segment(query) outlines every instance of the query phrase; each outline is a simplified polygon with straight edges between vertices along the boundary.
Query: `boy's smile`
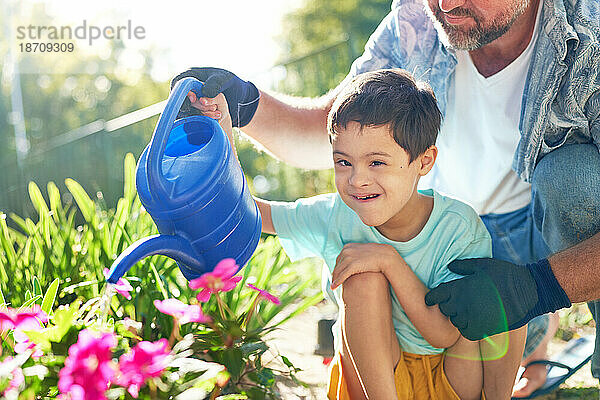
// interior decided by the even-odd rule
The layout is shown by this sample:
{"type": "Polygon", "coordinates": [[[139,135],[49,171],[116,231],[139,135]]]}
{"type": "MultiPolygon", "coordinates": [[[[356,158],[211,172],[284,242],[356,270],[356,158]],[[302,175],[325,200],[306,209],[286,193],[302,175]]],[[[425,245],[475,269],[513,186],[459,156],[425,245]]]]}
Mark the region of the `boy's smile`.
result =
{"type": "Polygon", "coordinates": [[[344,203],[354,210],[366,225],[377,227],[380,233],[392,240],[409,240],[412,231],[419,225],[418,233],[426,221],[420,221],[423,211],[428,207],[422,202],[428,202],[431,198],[419,194],[416,189],[419,178],[427,173],[433,164],[433,160],[424,168],[422,160],[427,153],[410,162],[410,156],[393,138],[388,125],[374,127],[362,126],[356,122],[349,122],[345,130],[332,141],[336,187],[344,203]]]}

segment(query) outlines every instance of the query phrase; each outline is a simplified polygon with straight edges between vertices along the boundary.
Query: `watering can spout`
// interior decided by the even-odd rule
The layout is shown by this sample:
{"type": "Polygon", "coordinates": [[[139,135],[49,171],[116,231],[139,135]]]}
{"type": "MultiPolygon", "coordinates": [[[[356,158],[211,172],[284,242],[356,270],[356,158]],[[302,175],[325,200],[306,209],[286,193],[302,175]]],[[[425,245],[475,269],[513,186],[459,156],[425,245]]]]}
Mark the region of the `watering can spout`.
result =
{"type": "Polygon", "coordinates": [[[136,263],[146,257],[159,254],[167,256],[176,260],[179,264],[181,271],[188,280],[196,278],[198,274],[192,271],[201,271],[205,269],[203,258],[194,250],[186,239],[180,236],[166,235],[161,234],[148,237],[139,240],[130,245],[113,263],[108,274],[107,282],[114,284],[136,263]]]}

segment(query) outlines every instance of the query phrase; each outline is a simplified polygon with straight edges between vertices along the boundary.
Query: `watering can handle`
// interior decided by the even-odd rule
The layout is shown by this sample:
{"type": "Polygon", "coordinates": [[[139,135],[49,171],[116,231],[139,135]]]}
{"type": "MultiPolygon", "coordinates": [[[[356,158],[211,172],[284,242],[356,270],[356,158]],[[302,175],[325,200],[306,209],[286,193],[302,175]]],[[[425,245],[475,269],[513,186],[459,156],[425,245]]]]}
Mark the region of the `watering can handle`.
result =
{"type": "Polygon", "coordinates": [[[172,127],[180,108],[184,101],[189,91],[192,91],[201,98],[203,84],[198,80],[192,77],[187,77],[178,81],[175,85],[154,131],[151,141],[147,160],[146,169],[150,186],[159,189],[158,195],[162,200],[168,197],[170,192],[169,183],[163,176],[161,162],[172,127]]]}

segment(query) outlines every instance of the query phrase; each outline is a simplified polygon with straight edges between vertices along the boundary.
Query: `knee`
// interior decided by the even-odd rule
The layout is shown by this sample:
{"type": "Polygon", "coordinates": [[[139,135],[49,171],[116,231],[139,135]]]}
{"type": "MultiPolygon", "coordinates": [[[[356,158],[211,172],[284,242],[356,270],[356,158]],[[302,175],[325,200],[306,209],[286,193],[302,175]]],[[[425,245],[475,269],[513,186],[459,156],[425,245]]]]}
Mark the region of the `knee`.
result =
{"type": "Polygon", "coordinates": [[[597,147],[592,144],[577,144],[564,146],[551,152],[540,160],[535,169],[532,180],[533,212],[536,223],[546,241],[553,251],[558,251],[562,247],[572,245],[591,236],[600,230],[600,154],[597,147]]]}
{"type": "Polygon", "coordinates": [[[342,285],[342,299],[345,305],[358,304],[364,305],[371,304],[375,304],[389,298],[389,284],[386,278],[382,273],[367,272],[353,275],[344,281],[342,285]]]}

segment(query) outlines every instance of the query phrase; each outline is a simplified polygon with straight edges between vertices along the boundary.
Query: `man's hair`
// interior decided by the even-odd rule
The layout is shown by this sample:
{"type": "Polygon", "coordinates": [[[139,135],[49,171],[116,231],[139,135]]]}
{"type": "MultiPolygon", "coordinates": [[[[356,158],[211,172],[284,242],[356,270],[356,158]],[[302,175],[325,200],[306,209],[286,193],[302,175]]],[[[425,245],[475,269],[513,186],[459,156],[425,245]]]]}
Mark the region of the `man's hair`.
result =
{"type": "Polygon", "coordinates": [[[435,144],[441,121],[441,115],[433,91],[426,83],[415,80],[408,72],[398,69],[387,69],[363,73],[353,78],[341,91],[337,96],[329,113],[327,124],[330,140],[334,140],[341,131],[346,129],[349,122],[355,121],[359,123],[361,127],[376,127],[388,125],[395,141],[408,153],[411,162],[426,151],[430,147],[435,144]]]}

